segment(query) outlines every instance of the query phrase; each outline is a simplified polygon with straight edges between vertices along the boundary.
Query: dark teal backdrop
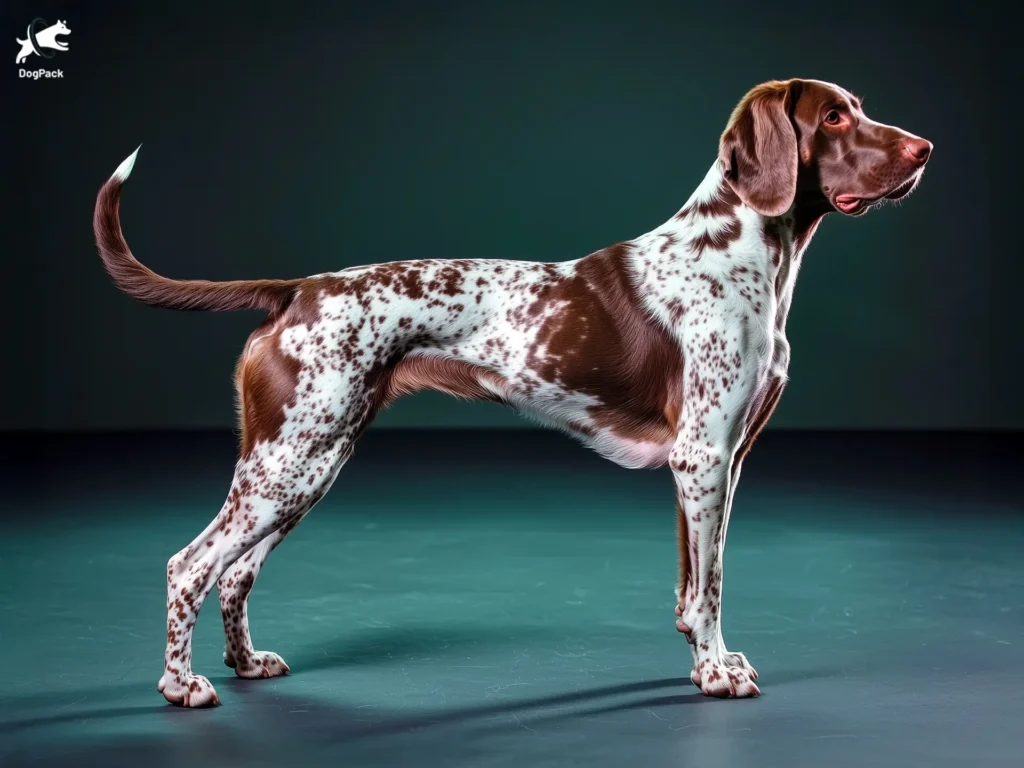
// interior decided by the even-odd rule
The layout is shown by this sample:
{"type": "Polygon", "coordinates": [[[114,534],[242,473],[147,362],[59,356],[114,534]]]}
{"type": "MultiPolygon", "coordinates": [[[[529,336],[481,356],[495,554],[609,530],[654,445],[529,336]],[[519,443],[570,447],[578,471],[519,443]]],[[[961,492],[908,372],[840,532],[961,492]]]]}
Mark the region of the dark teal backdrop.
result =
{"type": "MultiPolygon", "coordinates": [[[[973,2],[968,11],[906,5],[729,3],[375,2],[282,4],[56,2],[6,5],[0,38],[8,41],[4,154],[5,294],[17,331],[8,330],[9,396],[0,427],[10,429],[227,427],[233,422],[231,369],[258,314],[177,314],[136,305],[110,286],[93,248],[90,221],[95,191],[123,158],[144,142],[122,209],[126,238],[142,261],[166,275],[215,279],[300,276],[363,263],[425,257],[568,260],[653,228],[678,210],[711,164],[728,112],[748,88],[765,79],[801,76],[837,81],[865,98],[868,114],[932,139],[936,149],[921,189],[906,204],[854,220],[829,217],[811,246],[788,325],[793,350],[792,381],[772,425],[803,428],[1022,428],[1020,317],[1021,274],[1017,219],[1019,65],[1009,44],[1014,22],[973,2]],[[37,16],[68,22],[70,50],[45,63],[66,73],[58,82],[31,82],[15,78],[14,39],[37,16]]],[[[378,420],[379,425],[498,425],[523,423],[496,406],[460,403],[428,393],[402,402],[378,420]]]]}

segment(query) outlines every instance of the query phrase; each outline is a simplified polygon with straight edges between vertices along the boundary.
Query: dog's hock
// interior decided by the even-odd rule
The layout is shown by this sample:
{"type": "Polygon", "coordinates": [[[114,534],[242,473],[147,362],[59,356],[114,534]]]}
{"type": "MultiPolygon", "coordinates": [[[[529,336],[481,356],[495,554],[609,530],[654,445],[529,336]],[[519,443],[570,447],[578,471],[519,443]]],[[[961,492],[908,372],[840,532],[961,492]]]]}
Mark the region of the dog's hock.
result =
{"type": "Polygon", "coordinates": [[[112,176],[113,179],[123,182],[128,178],[133,168],[138,153],[141,148],[141,143],[138,148],[119,165],[112,176]]]}

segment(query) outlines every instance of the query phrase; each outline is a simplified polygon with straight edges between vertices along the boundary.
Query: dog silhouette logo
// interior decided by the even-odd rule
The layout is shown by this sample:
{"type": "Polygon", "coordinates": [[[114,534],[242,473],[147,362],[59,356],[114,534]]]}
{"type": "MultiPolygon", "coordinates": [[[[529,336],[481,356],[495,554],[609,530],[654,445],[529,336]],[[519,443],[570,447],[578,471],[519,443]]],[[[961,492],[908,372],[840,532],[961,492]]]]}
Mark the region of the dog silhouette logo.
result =
{"type": "Polygon", "coordinates": [[[61,36],[69,35],[71,31],[61,19],[55,24],[46,27],[46,21],[40,18],[36,18],[27,26],[27,39],[16,38],[16,42],[20,45],[21,49],[16,58],[16,64],[21,64],[30,56],[35,54],[47,59],[53,58],[56,51],[68,51],[68,44],[57,39],[61,36]]]}

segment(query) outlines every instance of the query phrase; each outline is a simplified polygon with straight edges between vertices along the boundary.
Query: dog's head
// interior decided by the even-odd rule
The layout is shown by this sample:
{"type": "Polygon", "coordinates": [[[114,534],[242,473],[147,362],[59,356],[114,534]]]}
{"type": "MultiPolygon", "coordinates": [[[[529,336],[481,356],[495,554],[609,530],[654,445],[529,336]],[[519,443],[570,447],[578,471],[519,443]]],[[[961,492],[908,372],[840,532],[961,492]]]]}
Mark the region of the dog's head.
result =
{"type": "Polygon", "coordinates": [[[898,128],[868,119],[858,98],[836,85],[814,80],[794,79],[764,83],[750,91],[737,106],[720,141],[720,159],[727,181],[746,205],[765,216],[777,216],[789,210],[795,203],[822,212],[837,210],[848,215],[860,215],[876,205],[908,196],[920,180],[932,149],[932,143],[898,128]]]}
{"type": "Polygon", "coordinates": [[[67,26],[64,21],[58,19],[57,23],[52,25],[45,30],[45,33],[51,37],[55,42],[64,43],[61,41],[56,41],[57,36],[70,35],[71,31],[67,26]]]}

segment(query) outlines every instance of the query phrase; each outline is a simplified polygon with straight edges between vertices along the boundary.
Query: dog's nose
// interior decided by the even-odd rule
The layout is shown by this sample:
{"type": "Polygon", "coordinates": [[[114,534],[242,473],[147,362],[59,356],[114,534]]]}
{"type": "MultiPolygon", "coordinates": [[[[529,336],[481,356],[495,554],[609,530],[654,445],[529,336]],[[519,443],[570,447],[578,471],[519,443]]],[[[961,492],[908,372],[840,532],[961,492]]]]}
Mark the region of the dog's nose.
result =
{"type": "Polygon", "coordinates": [[[929,141],[919,138],[908,138],[902,142],[901,148],[904,153],[913,163],[923,165],[928,159],[931,153],[933,146],[929,141]]]}

